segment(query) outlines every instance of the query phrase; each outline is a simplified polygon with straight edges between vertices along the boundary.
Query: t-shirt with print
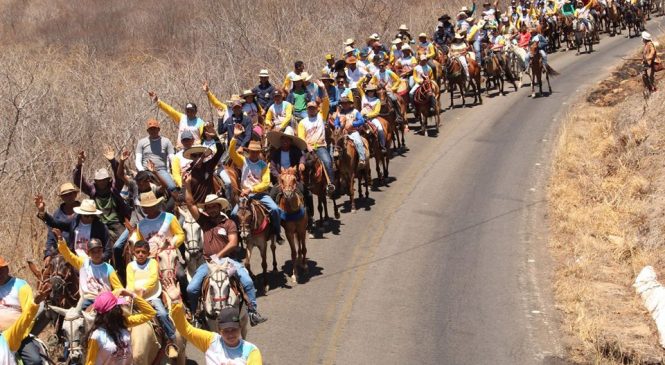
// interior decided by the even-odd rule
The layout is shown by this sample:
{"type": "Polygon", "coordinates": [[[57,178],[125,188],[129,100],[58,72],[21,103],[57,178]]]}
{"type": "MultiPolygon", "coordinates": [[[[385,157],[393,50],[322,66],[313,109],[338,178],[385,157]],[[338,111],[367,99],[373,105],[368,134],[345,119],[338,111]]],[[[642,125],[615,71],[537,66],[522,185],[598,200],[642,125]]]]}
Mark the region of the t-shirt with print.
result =
{"type": "Polygon", "coordinates": [[[223,215],[213,218],[210,217],[204,214],[200,214],[197,221],[203,233],[203,254],[206,259],[209,260],[211,255],[215,255],[221,251],[229,242],[229,234],[237,234],[237,228],[235,222],[223,215]]]}
{"type": "Polygon", "coordinates": [[[80,222],[75,231],[74,242],[74,250],[76,254],[82,257],[87,257],[88,247],[88,243],[90,240],[91,228],[92,224],[85,224],[80,222]]]}

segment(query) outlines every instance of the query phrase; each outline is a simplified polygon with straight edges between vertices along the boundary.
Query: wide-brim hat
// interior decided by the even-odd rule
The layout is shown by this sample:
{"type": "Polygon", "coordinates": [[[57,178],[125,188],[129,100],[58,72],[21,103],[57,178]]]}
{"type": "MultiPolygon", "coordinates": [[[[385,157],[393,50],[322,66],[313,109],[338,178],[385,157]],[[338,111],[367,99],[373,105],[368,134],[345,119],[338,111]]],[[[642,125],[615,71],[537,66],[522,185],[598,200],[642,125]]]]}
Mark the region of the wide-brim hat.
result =
{"type": "Polygon", "coordinates": [[[94,180],[98,181],[108,179],[112,178],[111,177],[107,169],[105,168],[101,168],[97,170],[96,169],[94,176],[94,180]]]}
{"type": "Polygon", "coordinates": [[[298,149],[303,150],[307,149],[307,143],[302,139],[296,136],[292,127],[287,127],[284,132],[276,131],[272,131],[268,132],[267,137],[269,143],[272,147],[277,148],[281,148],[281,138],[284,137],[290,138],[292,142],[298,149]]]}
{"type": "Polygon", "coordinates": [[[365,88],[365,92],[370,91],[375,91],[377,90],[377,86],[374,84],[368,84],[365,88]]]}
{"type": "Polygon", "coordinates": [[[206,206],[215,205],[213,204],[218,204],[220,205],[222,210],[225,210],[229,208],[230,204],[227,199],[226,199],[215,194],[208,194],[205,198],[205,199],[204,203],[198,204],[199,207],[205,209],[206,206]]]}
{"type": "Polygon", "coordinates": [[[392,41],[390,42],[393,44],[398,44],[403,42],[401,38],[396,38],[392,41]]]}
{"type": "Polygon", "coordinates": [[[228,104],[232,105],[239,102],[241,105],[246,101],[242,98],[241,98],[239,94],[232,94],[230,99],[228,100],[226,100],[226,104],[228,104]]]}
{"type": "Polygon", "coordinates": [[[58,195],[61,196],[71,193],[76,192],[78,193],[80,190],[73,184],[69,182],[62,184],[59,189],[58,195]]]}
{"type": "Polygon", "coordinates": [[[348,39],[346,39],[343,44],[347,46],[349,46],[355,43],[354,39],[350,38],[348,39]]]}
{"type": "Polygon", "coordinates": [[[155,192],[150,191],[149,192],[141,193],[140,196],[140,204],[138,204],[142,207],[153,207],[159,204],[163,201],[163,197],[157,198],[154,193],[155,192]]]}
{"type": "Polygon", "coordinates": [[[269,77],[269,73],[267,69],[264,69],[260,70],[260,71],[258,75],[260,77],[269,77]]]}
{"type": "Polygon", "coordinates": [[[248,89],[244,90],[240,96],[240,97],[244,98],[245,97],[252,96],[256,96],[256,94],[251,90],[248,89]]]}
{"type": "Polygon", "coordinates": [[[464,38],[460,33],[456,33],[454,37],[454,39],[459,40],[463,40],[464,38]]]}
{"type": "Polygon", "coordinates": [[[457,18],[462,19],[464,19],[468,17],[468,14],[465,12],[460,12],[457,14],[457,18]]]}
{"type": "Polygon", "coordinates": [[[344,50],[344,54],[348,54],[349,53],[354,52],[355,49],[354,48],[350,46],[346,46],[344,50]]]}
{"type": "Polygon", "coordinates": [[[420,33],[418,37],[420,38],[424,38],[422,37],[426,38],[427,36],[427,34],[423,32],[424,33],[420,33]]]}
{"type": "Polygon", "coordinates": [[[213,151],[209,148],[205,146],[199,145],[193,145],[193,146],[187,149],[183,152],[183,157],[191,160],[193,154],[198,154],[200,153],[205,155],[205,157],[209,156],[212,152],[213,151]]]}
{"type": "Polygon", "coordinates": [[[412,49],[409,44],[405,44],[401,47],[401,51],[412,51],[412,49]]]}
{"type": "Polygon", "coordinates": [[[650,41],[652,40],[652,38],[651,34],[645,31],[641,34],[642,39],[650,41]]]}
{"type": "Polygon", "coordinates": [[[319,80],[333,80],[332,76],[327,72],[326,71],[322,71],[322,73],[320,77],[319,76],[319,80]]]}
{"type": "Polygon", "coordinates": [[[81,202],[80,206],[76,207],[73,208],[74,212],[80,215],[98,215],[102,214],[102,211],[98,210],[94,201],[94,200],[89,199],[85,199],[81,202]]]}
{"type": "Polygon", "coordinates": [[[407,24],[401,24],[398,29],[398,30],[403,31],[407,31],[410,29],[405,25],[407,24]]]}
{"type": "Polygon", "coordinates": [[[250,141],[247,148],[245,148],[249,151],[261,152],[262,150],[260,142],[256,141],[250,141]]]}
{"type": "Polygon", "coordinates": [[[310,81],[312,79],[312,75],[305,71],[303,71],[300,76],[303,81],[310,81]]]}

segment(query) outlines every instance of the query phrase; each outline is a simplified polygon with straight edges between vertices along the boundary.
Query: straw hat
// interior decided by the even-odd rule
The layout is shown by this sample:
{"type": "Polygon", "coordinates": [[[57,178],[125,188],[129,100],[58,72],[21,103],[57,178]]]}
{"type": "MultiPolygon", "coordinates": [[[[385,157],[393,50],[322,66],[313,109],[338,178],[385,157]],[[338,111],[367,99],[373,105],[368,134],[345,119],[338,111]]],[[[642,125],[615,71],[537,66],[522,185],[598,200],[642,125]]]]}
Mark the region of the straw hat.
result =
{"type": "Polygon", "coordinates": [[[420,33],[419,36],[419,38],[424,38],[422,37],[426,38],[427,36],[427,34],[423,32],[424,33],[420,33]]]}
{"type": "Polygon", "coordinates": [[[230,100],[227,100],[226,103],[229,104],[233,105],[237,103],[240,103],[241,107],[245,100],[241,98],[239,94],[232,94],[230,100]]]}
{"type": "Polygon", "coordinates": [[[80,215],[98,215],[102,214],[102,211],[98,210],[94,201],[95,200],[88,199],[84,199],[81,203],[79,207],[75,207],[73,208],[74,212],[80,215]]]}
{"type": "Polygon", "coordinates": [[[376,33],[371,34],[368,38],[368,40],[376,40],[376,41],[380,40],[380,38],[378,34],[376,33]]]}
{"type": "Polygon", "coordinates": [[[393,44],[399,44],[403,42],[401,38],[396,38],[392,41],[390,42],[393,44]]]}
{"type": "Polygon", "coordinates": [[[375,91],[377,90],[377,86],[374,84],[368,84],[365,88],[365,92],[370,91],[375,91]]]}
{"type": "Polygon", "coordinates": [[[300,76],[303,81],[310,81],[312,79],[312,75],[305,71],[303,71],[300,76]]]}
{"type": "Polygon", "coordinates": [[[641,34],[643,40],[651,41],[652,39],[652,38],[651,34],[645,31],[641,34]]]}
{"type": "Polygon", "coordinates": [[[61,196],[74,192],[79,192],[80,190],[73,184],[69,182],[65,183],[60,186],[58,195],[61,196]]]}
{"type": "Polygon", "coordinates": [[[404,44],[401,48],[402,51],[412,51],[412,49],[409,44],[404,44]]]}
{"type": "Polygon", "coordinates": [[[258,75],[260,77],[269,77],[269,73],[267,69],[264,69],[260,70],[260,71],[258,75]]]}
{"type": "Polygon", "coordinates": [[[323,81],[324,80],[333,80],[332,76],[329,73],[324,70],[322,70],[322,75],[318,78],[323,81]]]}
{"type": "Polygon", "coordinates": [[[345,55],[346,54],[354,52],[355,50],[354,48],[350,46],[346,46],[344,50],[345,55]]]}
{"type": "Polygon", "coordinates": [[[458,40],[462,40],[465,38],[459,33],[455,33],[454,39],[458,40]]]}
{"type": "Polygon", "coordinates": [[[208,206],[216,204],[220,205],[221,209],[221,210],[225,210],[229,208],[230,204],[227,199],[226,199],[215,194],[209,194],[207,195],[206,195],[204,203],[200,204],[197,205],[205,210],[206,205],[207,206],[208,206]]]}
{"type": "Polygon", "coordinates": [[[407,24],[401,24],[398,29],[398,30],[403,31],[407,31],[410,29],[405,25],[407,24]]]}
{"type": "Polygon", "coordinates": [[[140,196],[140,204],[138,204],[142,207],[153,207],[161,203],[163,199],[163,197],[157,198],[154,193],[155,192],[150,191],[149,192],[141,193],[140,196]]]}
{"type": "Polygon", "coordinates": [[[248,89],[244,90],[240,96],[240,97],[244,98],[245,97],[252,96],[256,96],[256,94],[251,90],[248,89]]]}
{"type": "Polygon", "coordinates": [[[348,39],[346,39],[343,44],[347,46],[349,46],[355,43],[354,39],[350,38],[348,39]]]}
{"type": "Polygon", "coordinates": [[[192,159],[192,155],[197,154],[204,154],[204,158],[208,156],[212,153],[211,149],[205,146],[199,145],[194,145],[184,151],[183,152],[183,157],[187,159],[192,159]]]}
{"type": "Polygon", "coordinates": [[[303,150],[307,149],[307,143],[302,139],[296,136],[294,131],[292,127],[288,126],[284,132],[276,131],[272,131],[268,132],[267,137],[269,144],[273,147],[279,149],[281,146],[281,138],[284,137],[291,139],[293,145],[295,145],[299,150],[303,150]]]}
{"type": "Polygon", "coordinates": [[[252,140],[249,144],[247,148],[248,152],[249,151],[261,152],[262,150],[260,143],[260,142],[252,140]]]}

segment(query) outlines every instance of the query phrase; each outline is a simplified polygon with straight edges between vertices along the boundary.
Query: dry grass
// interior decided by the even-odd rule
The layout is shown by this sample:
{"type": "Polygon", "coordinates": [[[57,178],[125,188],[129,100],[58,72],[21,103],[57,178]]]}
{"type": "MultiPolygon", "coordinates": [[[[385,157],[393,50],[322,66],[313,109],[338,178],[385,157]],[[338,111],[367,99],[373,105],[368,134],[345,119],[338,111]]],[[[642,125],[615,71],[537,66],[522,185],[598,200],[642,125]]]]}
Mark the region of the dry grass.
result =
{"type": "Polygon", "coordinates": [[[665,222],[665,178],[664,128],[665,96],[661,91],[647,101],[642,98],[640,82],[632,74],[635,65],[625,65],[614,73],[614,78],[603,82],[590,95],[587,101],[574,107],[563,126],[558,143],[549,190],[549,213],[551,220],[551,247],[558,264],[555,287],[559,307],[565,314],[565,329],[578,339],[569,345],[574,360],[599,364],[616,363],[662,363],[665,353],[658,343],[655,325],[632,287],[632,282],[643,266],[652,264],[665,282],[665,247],[663,243],[665,222]]]}

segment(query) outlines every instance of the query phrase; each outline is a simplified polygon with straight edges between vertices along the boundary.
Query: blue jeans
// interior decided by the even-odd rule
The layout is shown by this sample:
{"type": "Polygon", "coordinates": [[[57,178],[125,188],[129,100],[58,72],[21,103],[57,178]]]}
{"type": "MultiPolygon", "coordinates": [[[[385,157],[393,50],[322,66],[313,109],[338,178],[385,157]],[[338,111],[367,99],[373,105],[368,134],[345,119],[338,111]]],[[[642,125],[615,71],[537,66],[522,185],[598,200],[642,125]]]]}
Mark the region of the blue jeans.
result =
{"type": "MultiPolygon", "coordinates": [[[[269,213],[272,226],[275,234],[279,234],[281,227],[281,210],[279,207],[269,195],[265,193],[257,193],[255,194],[250,194],[249,199],[259,200],[263,206],[267,209],[269,213]]],[[[231,213],[232,217],[237,217],[238,205],[236,205],[233,209],[231,213]]]]}
{"type": "MultiPolygon", "coordinates": [[[[190,312],[195,313],[197,308],[204,279],[208,276],[209,272],[208,265],[205,263],[198,267],[191,279],[187,288],[187,292],[190,312]]],[[[240,282],[250,302],[250,308],[257,309],[256,294],[256,289],[247,269],[240,263],[234,260],[226,258],[234,264],[240,282]]]]}
{"type": "Polygon", "coordinates": [[[366,157],[365,154],[365,150],[363,142],[359,132],[355,131],[348,135],[348,136],[353,142],[355,146],[358,153],[359,159],[361,161],[365,161],[366,157]]]}
{"type": "Polygon", "coordinates": [[[176,185],[170,173],[166,170],[158,170],[157,169],[156,174],[160,176],[163,181],[167,184],[167,188],[169,192],[173,191],[176,189],[176,185]]]}
{"type": "Polygon", "coordinates": [[[176,330],[174,324],[170,318],[168,312],[160,298],[156,298],[149,301],[150,305],[157,311],[156,316],[160,324],[164,330],[167,338],[171,340],[175,340],[176,336],[176,330]]]}
{"type": "Polygon", "coordinates": [[[124,279],[125,267],[123,259],[123,255],[124,249],[129,237],[129,232],[126,228],[123,233],[118,238],[113,245],[113,253],[116,267],[121,273],[122,278],[124,279]]]}
{"type": "Polygon", "coordinates": [[[481,42],[480,38],[479,38],[475,40],[473,44],[473,48],[476,56],[476,60],[480,66],[481,65],[482,65],[481,43],[481,42]]]}
{"type": "Polygon", "coordinates": [[[334,171],[332,165],[332,161],[331,156],[328,150],[324,147],[318,147],[315,151],[319,159],[323,164],[328,176],[329,180],[331,184],[335,182],[334,175],[334,171]]]}

